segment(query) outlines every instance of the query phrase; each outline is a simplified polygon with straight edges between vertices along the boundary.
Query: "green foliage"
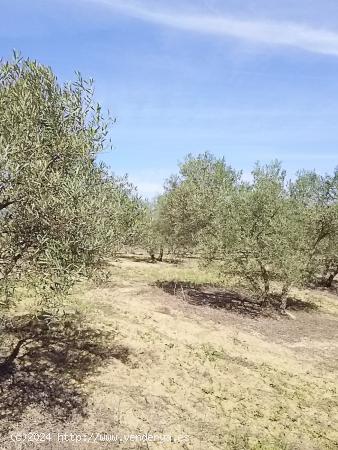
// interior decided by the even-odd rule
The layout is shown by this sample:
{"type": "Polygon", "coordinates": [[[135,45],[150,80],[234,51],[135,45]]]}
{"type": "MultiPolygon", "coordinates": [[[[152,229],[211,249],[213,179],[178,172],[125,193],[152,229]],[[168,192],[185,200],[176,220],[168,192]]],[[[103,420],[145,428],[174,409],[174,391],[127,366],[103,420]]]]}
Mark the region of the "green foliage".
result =
{"type": "Polygon", "coordinates": [[[166,225],[161,229],[165,240],[185,252],[199,252],[205,264],[218,261],[223,271],[239,274],[246,282],[252,293],[266,305],[277,291],[281,307],[285,311],[287,295],[292,285],[298,286],[308,282],[321,272],[327,285],[338,271],[337,256],[337,178],[337,170],[333,176],[320,176],[315,173],[301,173],[293,183],[287,181],[285,172],[277,160],[266,166],[257,165],[252,172],[252,182],[242,182],[239,175],[222,161],[206,153],[194,158],[190,155],[180,167],[180,174],[171,178],[167,184],[162,200],[159,222],[166,225]]]}
{"type": "Polygon", "coordinates": [[[223,158],[219,159],[208,153],[196,156],[188,155],[183,163],[179,167],[180,171],[178,176],[173,176],[167,181],[164,194],[158,203],[160,230],[169,250],[174,253],[184,254],[194,251],[199,251],[199,246],[206,231],[210,229],[218,210],[219,201],[234,189],[239,176],[231,167],[227,166],[223,158]]]}
{"type": "Polygon", "coordinates": [[[164,250],[164,246],[166,245],[165,239],[162,230],[163,223],[162,222],[162,218],[160,211],[162,197],[151,202],[145,202],[144,205],[141,227],[142,230],[140,242],[141,246],[147,251],[151,258],[152,262],[156,262],[156,255],[158,255],[158,260],[162,260],[164,250]]]}
{"type": "Polygon", "coordinates": [[[84,81],[79,74],[75,82],[61,86],[52,71],[36,62],[15,57],[14,61],[3,63],[0,67],[0,220],[1,225],[0,244],[0,292],[3,306],[10,305],[16,287],[20,286],[27,290],[34,288],[41,298],[51,302],[65,294],[79,276],[87,275],[101,263],[102,259],[133,238],[133,230],[139,202],[126,180],[112,177],[104,167],[95,163],[95,156],[105,147],[109,121],[102,116],[100,106],[94,103],[92,83],[84,81]]]}
{"type": "Polygon", "coordinates": [[[303,245],[309,257],[308,268],[308,279],[318,282],[318,276],[320,276],[319,282],[324,285],[330,286],[334,278],[338,273],[338,169],[336,168],[332,176],[328,175],[322,176],[313,171],[309,172],[302,171],[298,173],[296,180],[291,184],[291,193],[293,198],[297,203],[298,208],[297,213],[302,222],[302,233],[298,236],[304,240],[303,245]]]}
{"type": "Polygon", "coordinates": [[[299,235],[300,223],[295,213],[294,206],[285,183],[285,173],[277,161],[264,167],[257,165],[252,173],[253,181],[249,184],[243,183],[223,204],[220,213],[216,236],[216,240],[220,244],[221,258],[229,267],[238,272],[248,281],[251,288],[264,302],[268,303],[271,292],[271,282],[276,281],[281,283],[282,290],[281,294],[286,295],[292,283],[298,283],[302,281],[306,262],[298,240],[299,235]]]}
{"type": "Polygon", "coordinates": [[[89,275],[101,265],[104,258],[120,251],[126,245],[142,245],[149,253],[153,261],[165,251],[178,256],[194,253],[200,255],[205,263],[219,261],[224,271],[240,274],[255,295],[268,304],[273,286],[280,286],[281,306],[285,309],[285,298],[291,286],[313,281],[320,277],[323,284],[329,286],[338,270],[338,170],[331,176],[321,176],[313,172],[300,172],[294,182],[288,182],[279,162],[274,162],[264,167],[257,165],[252,173],[252,182],[243,182],[240,174],[225,163],[224,159],[205,153],[194,157],[190,154],[179,167],[179,174],[167,180],[164,194],[151,204],[141,201],[127,179],[115,177],[103,166],[96,163],[96,156],[106,145],[109,120],[102,116],[100,105],[94,104],[92,82],[85,82],[78,73],[76,82],[60,85],[51,69],[16,56],[12,62],[3,63],[0,68],[0,295],[3,308],[9,306],[19,286],[27,290],[34,288],[41,298],[51,303],[67,293],[77,277],[89,275]]]}

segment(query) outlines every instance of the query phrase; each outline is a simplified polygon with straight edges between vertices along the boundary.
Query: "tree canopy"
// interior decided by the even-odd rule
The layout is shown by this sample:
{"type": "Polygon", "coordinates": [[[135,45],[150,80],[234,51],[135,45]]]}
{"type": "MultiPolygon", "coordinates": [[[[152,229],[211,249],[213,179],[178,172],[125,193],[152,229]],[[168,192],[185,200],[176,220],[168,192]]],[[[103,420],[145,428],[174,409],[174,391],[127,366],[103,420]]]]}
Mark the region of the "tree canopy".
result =
{"type": "Polygon", "coordinates": [[[169,251],[178,250],[183,254],[194,253],[199,255],[203,263],[213,263],[217,261],[221,271],[239,274],[247,283],[249,290],[265,304],[269,304],[272,294],[279,292],[281,309],[285,309],[287,295],[291,287],[315,282],[329,285],[338,272],[337,255],[338,240],[337,225],[338,200],[337,195],[337,170],[331,175],[322,176],[314,172],[299,172],[294,180],[288,180],[280,162],[274,161],[264,166],[257,164],[252,172],[250,181],[243,181],[241,174],[226,164],[223,158],[219,159],[206,153],[195,157],[190,154],[179,168],[179,175],[173,175],[166,184],[163,196],[158,200],[156,213],[158,229],[169,251]]]}
{"type": "Polygon", "coordinates": [[[2,64],[0,68],[0,219],[1,226],[0,245],[0,286],[3,303],[10,302],[17,285],[36,290],[39,295],[50,298],[67,291],[78,275],[85,275],[100,264],[102,258],[112,253],[133,238],[134,228],[138,214],[138,197],[126,179],[112,176],[104,166],[96,163],[96,155],[106,146],[109,120],[102,115],[101,108],[93,101],[93,84],[82,79],[78,73],[74,82],[61,85],[51,69],[36,62],[15,57],[13,61],[2,64]]]}

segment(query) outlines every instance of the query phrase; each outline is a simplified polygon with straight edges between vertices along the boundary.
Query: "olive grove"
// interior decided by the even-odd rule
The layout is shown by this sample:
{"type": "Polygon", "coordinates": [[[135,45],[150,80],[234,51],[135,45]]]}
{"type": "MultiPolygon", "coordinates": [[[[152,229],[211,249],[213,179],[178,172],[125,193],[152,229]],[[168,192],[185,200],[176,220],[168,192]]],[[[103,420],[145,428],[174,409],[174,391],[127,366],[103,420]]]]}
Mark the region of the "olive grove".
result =
{"type": "Polygon", "coordinates": [[[281,310],[285,312],[287,297],[291,287],[314,283],[321,283],[329,287],[338,271],[337,259],[338,245],[338,221],[337,170],[331,175],[322,176],[312,172],[299,172],[293,181],[288,180],[280,162],[274,161],[265,166],[257,164],[251,175],[251,181],[244,181],[240,174],[225,164],[224,159],[218,159],[207,153],[194,157],[190,155],[180,167],[179,175],[173,176],[167,182],[163,196],[158,202],[157,221],[164,224],[160,229],[168,251],[179,250],[183,256],[193,252],[200,257],[203,264],[218,263],[219,271],[239,275],[245,282],[252,295],[264,305],[269,305],[271,299],[277,296],[281,310]]]}
{"type": "Polygon", "coordinates": [[[164,193],[152,202],[142,200],[126,177],[116,177],[102,164],[97,163],[97,156],[108,144],[109,122],[93,99],[93,85],[78,74],[74,82],[61,85],[49,67],[15,56],[13,61],[0,63],[0,313],[4,316],[7,310],[30,291],[40,299],[44,309],[51,309],[61,302],[78,278],[92,275],[102,264],[103,260],[123,250],[127,246],[140,246],[149,253],[152,262],[161,261],[164,253],[180,257],[191,255],[198,256],[203,264],[216,264],[220,271],[239,275],[253,295],[264,305],[268,305],[273,296],[278,296],[281,309],[285,310],[287,296],[291,287],[312,283],[330,286],[338,272],[338,169],[331,175],[320,175],[315,172],[300,171],[291,181],[280,164],[277,160],[265,166],[257,164],[252,172],[250,181],[243,180],[242,173],[226,164],[225,160],[206,153],[196,156],[188,155],[179,168],[179,173],[170,177],[164,187],[164,193]]]}

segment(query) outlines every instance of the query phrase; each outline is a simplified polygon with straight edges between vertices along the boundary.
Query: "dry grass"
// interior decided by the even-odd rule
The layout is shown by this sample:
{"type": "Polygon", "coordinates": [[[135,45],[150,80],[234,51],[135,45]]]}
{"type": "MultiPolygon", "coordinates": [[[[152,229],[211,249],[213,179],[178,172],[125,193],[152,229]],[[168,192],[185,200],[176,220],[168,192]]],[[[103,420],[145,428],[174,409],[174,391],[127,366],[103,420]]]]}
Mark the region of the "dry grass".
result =
{"type": "MultiPolygon", "coordinates": [[[[26,410],[20,423],[13,424],[15,431],[51,431],[56,432],[140,434],[148,433],[171,436],[177,442],[155,443],[125,442],[120,444],[106,443],[59,443],[55,434],[52,443],[29,445],[34,448],[88,448],[211,449],[263,449],[267,450],[296,449],[335,449],[338,445],[337,357],[338,351],[338,298],[324,291],[302,291],[294,292],[303,302],[316,305],[317,309],[295,309],[292,313],[296,320],[277,317],[253,317],[193,300],[185,286],[190,283],[197,285],[218,285],[220,280],[212,274],[199,270],[194,261],[181,265],[155,264],[129,259],[121,259],[110,265],[112,281],[101,287],[79,286],[74,294],[87,314],[89,321],[107,330],[118,330],[116,344],[128,349],[129,357],[125,360],[113,358],[99,366],[97,371],[81,381],[89,400],[86,417],[75,412],[63,425],[42,407],[26,410]],[[174,296],[154,284],[159,281],[176,281],[178,288],[174,296]]],[[[26,448],[27,445],[15,446],[4,436],[3,448],[26,448]]]]}

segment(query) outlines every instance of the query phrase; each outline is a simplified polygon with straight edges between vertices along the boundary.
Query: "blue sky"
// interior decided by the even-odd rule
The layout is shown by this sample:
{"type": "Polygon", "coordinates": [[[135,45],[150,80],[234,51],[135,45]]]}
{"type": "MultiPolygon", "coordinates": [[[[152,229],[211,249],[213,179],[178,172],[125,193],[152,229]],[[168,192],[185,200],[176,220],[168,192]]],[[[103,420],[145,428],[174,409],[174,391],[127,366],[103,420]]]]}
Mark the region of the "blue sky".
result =
{"type": "Polygon", "coordinates": [[[61,80],[73,79],[75,70],[80,70],[84,76],[95,78],[96,98],[118,119],[111,133],[114,150],[100,155],[118,174],[128,173],[144,195],[151,196],[160,191],[164,179],[176,170],[178,162],[188,153],[211,152],[225,157],[228,163],[248,175],[256,159],[265,162],[275,158],[281,159],[291,175],[299,168],[316,169],[321,172],[331,171],[338,161],[338,0],[166,0],[1,0],[0,55],[5,59],[15,49],[52,67],[61,80]]]}

